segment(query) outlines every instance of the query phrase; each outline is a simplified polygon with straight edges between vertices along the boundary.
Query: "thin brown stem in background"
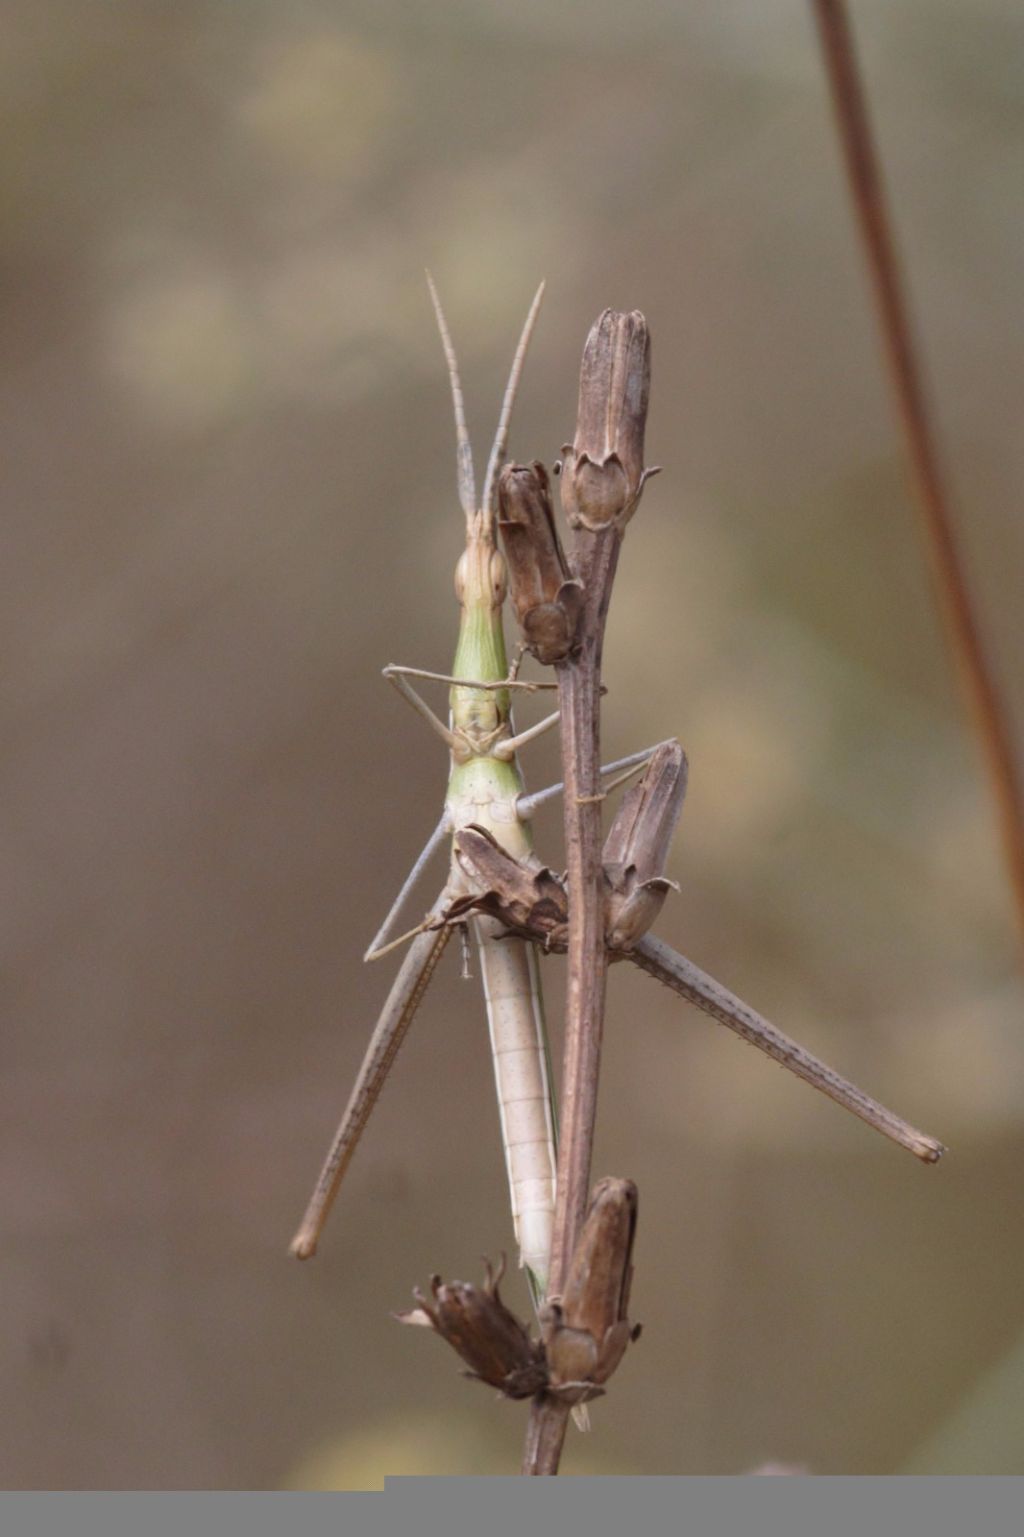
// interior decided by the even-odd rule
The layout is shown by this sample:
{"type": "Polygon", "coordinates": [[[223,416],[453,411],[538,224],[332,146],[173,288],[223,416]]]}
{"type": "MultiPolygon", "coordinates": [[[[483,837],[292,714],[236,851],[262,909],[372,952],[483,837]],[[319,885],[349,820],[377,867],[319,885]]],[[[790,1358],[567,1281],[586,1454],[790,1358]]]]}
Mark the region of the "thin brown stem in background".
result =
{"type": "Polygon", "coordinates": [[[880,168],[858,66],[845,0],[812,0],[824,50],[850,187],[865,248],[881,326],[883,343],[948,639],[987,767],[1020,927],[1024,935],[1024,798],[1008,722],[988,663],[954,535],[950,502],[938,456],[887,210],[880,168]]]}

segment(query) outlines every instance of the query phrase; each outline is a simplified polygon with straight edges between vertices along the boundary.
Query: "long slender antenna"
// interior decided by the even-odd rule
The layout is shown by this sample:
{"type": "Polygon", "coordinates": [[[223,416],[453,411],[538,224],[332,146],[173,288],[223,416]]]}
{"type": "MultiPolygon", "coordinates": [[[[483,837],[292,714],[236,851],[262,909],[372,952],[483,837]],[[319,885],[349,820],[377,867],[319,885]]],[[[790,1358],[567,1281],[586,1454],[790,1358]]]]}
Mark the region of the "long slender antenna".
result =
{"type": "Polygon", "coordinates": [[[522,331],[512,365],[502,405],[495,437],[486,469],[481,506],[486,513],[493,513],[496,481],[506,451],[510,419],[528,347],[546,285],[542,280],[534,297],[522,331]]]}
{"type": "Polygon", "coordinates": [[[476,512],[476,492],[472,452],[467,429],[462,391],[454,347],[437,291],[431,275],[427,270],[426,277],[446,358],[452,394],[457,438],[457,478],[460,503],[468,519],[476,512]]]}

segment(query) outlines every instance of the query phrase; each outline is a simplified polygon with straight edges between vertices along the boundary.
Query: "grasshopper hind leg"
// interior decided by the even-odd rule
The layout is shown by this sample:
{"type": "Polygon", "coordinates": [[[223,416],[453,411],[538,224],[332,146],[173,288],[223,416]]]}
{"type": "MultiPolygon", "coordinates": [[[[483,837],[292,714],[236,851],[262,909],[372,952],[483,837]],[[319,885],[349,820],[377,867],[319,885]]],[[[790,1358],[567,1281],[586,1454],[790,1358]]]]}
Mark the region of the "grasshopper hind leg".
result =
{"type": "MultiPolygon", "coordinates": [[[[300,1260],[312,1257],[339,1187],[395,1059],[450,936],[450,929],[445,926],[419,934],[409,948],[376,1024],[351,1093],[300,1226],[291,1245],[291,1253],[300,1260]]],[[[447,887],[430,912],[432,917],[441,915],[449,900],[447,887]]]]}

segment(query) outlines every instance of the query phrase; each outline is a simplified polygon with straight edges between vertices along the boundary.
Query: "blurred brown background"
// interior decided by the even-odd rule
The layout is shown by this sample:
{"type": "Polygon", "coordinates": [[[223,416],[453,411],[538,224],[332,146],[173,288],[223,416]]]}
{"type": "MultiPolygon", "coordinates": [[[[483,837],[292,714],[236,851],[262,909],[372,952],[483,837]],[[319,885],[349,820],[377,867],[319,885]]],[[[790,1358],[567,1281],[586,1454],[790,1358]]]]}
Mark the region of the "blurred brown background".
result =
{"type": "MultiPolygon", "coordinates": [[[[613,975],[595,1173],[630,1174],[642,1191],[634,1311],[646,1329],[568,1470],[724,1474],[772,1457],[831,1472],[1024,1472],[1022,994],[1016,942],[988,806],[950,678],[904,480],[809,13],[804,3],[497,4],[497,0],[100,3],[6,0],[2,61],[3,288],[5,993],[2,1079],[2,1484],[64,1487],[371,1485],[386,1472],[515,1470],[524,1414],[458,1377],[454,1357],[388,1318],[433,1269],[469,1277],[510,1239],[481,999],[450,959],[400,1060],[312,1266],[285,1254],[391,973],[358,958],[441,806],[444,754],[378,676],[388,660],[447,669],[457,621],[450,577],[461,538],[447,385],[422,273],[434,269],[459,349],[478,461],[485,455],[516,333],[538,278],[549,288],[512,433],[514,454],[551,460],[572,428],[579,350],[601,307],[643,308],[655,339],[649,457],[664,466],[628,539],[607,646],[607,755],[678,733],[691,757],[690,791],[671,872],[683,885],[660,931],[780,1024],[953,1149],[928,1171],[634,972],[613,975]]],[[[862,1],[855,16],[973,581],[1008,704],[1022,721],[1020,168],[1024,125],[1024,17],[1009,0],[862,1]]],[[[547,746],[528,757],[531,784],[555,778],[547,746]]],[[[557,812],[540,824],[542,847],[560,858],[557,812]]],[[[557,1027],[560,962],[546,963],[557,1027]]]]}

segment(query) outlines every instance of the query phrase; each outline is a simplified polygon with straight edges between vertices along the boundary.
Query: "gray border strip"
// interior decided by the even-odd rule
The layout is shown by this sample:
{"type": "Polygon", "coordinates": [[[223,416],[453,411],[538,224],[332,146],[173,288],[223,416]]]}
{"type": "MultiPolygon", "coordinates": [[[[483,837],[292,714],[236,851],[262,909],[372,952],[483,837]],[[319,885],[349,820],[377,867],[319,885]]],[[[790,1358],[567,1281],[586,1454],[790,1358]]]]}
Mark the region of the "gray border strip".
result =
{"type": "Polygon", "coordinates": [[[0,1529],[11,1537],[80,1537],[86,1532],[108,1537],[179,1537],[192,1532],[244,1537],[331,1537],[351,1533],[491,1537],[516,1537],[549,1531],[556,1522],[558,1537],[630,1537],[687,1534],[702,1537],[856,1537],[912,1537],[917,1531],[936,1537],[1018,1537],[1024,1526],[1024,1478],[865,1477],[701,1478],[588,1477],[537,1480],[482,1478],[388,1478],[384,1493],[0,1493],[0,1529]]]}

